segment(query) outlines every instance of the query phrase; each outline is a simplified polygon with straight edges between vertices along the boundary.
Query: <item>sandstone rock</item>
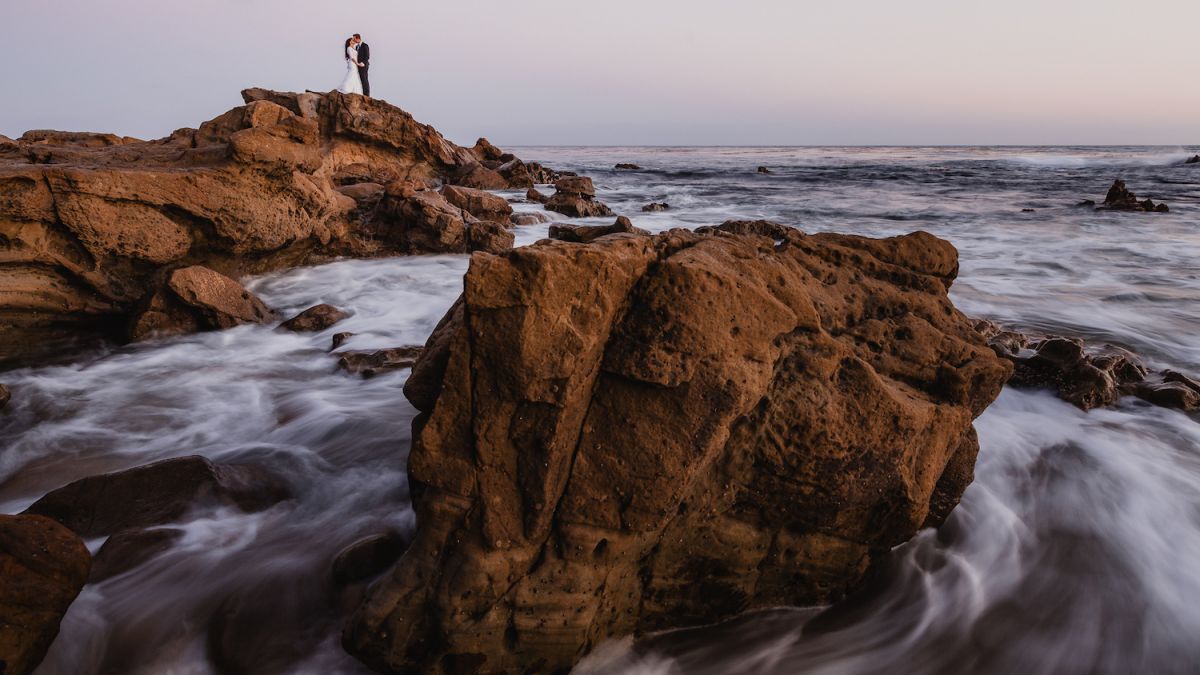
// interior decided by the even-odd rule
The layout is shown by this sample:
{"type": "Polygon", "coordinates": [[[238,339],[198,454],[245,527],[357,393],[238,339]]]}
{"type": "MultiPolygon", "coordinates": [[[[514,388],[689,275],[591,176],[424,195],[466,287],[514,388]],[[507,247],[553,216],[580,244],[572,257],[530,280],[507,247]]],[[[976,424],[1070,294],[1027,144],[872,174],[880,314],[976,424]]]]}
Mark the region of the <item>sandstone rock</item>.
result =
{"type": "Polygon", "coordinates": [[[390,187],[371,217],[372,234],[397,249],[409,253],[436,253],[465,252],[467,244],[466,233],[467,224],[476,220],[448,202],[442,194],[435,192],[414,192],[405,188],[397,190],[390,187]]]}
{"type": "Polygon", "coordinates": [[[555,183],[556,193],[545,202],[545,209],[573,217],[596,217],[613,215],[612,211],[604,204],[595,200],[595,188],[590,178],[575,176],[559,178],[555,183]]]}
{"type": "Polygon", "coordinates": [[[469,251],[476,251],[497,254],[512,249],[515,241],[515,235],[511,232],[506,224],[493,221],[481,221],[470,224],[467,231],[467,246],[469,251]]]}
{"type": "Polygon", "coordinates": [[[336,350],[346,342],[351,337],[352,337],[356,334],[352,332],[340,332],[333,335],[331,342],[330,351],[336,350]]]}
{"type": "Polygon", "coordinates": [[[644,206],[640,209],[644,212],[659,212],[669,210],[671,206],[667,203],[663,202],[664,203],[651,203],[644,206]]]}
{"type": "Polygon", "coordinates": [[[51,519],[34,515],[0,515],[0,673],[7,675],[28,675],[34,671],[57,636],[61,619],[82,588],[88,576],[91,560],[88,550],[78,536],[51,519]]]}
{"type": "Polygon", "coordinates": [[[1188,411],[1200,410],[1200,382],[1181,373],[1170,370],[1166,370],[1134,384],[1126,389],[1143,400],[1158,406],[1188,411]]]}
{"type": "Polygon", "coordinates": [[[506,221],[513,212],[512,208],[505,199],[485,191],[449,185],[443,188],[441,192],[446,201],[455,206],[464,210],[480,220],[506,221]]]}
{"type": "Polygon", "coordinates": [[[501,190],[509,187],[509,181],[498,172],[479,163],[466,167],[454,181],[455,185],[482,190],[501,190]]]}
{"type": "MultiPolygon", "coordinates": [[[[450,142],[397,107],[366,97],[247,89],[242,95],[246,103],[192,129],[179,129],[167,138],[146,142],[109,135],[40,131],[0,143],[0,227],[6,264],[0,272],[0,369],[22,364],[41,357],[59,357],[80,342],[128,340],[130,325],[146,310],[168,270],[199,264],[232,278],[345,256],[379,256],[409,252],[408,242],[376,238],[370,216],[383,198],[381,186],[404,185],[415,192],[468,175],[482,167],[473,152],[450,142]]],[[[148,334],[160,327],[188,330],[201,328],[181,314],[172,321],[167,306],[133,333],[148,334]]],[[[500,152],[512,169],[544,180],[554,172],[500,152]]],[[[510,187],[503,177],[493,171],[480,173],[463,184],[491,188],[510,187]]]]}
{"type": "Polygon", "coordinates": [[[350,314],[331,305],[322,303],[307,309],[281,324],[282,329],[295,332],[309,332],[322,331],[347,318],[350,314]]]}
{"type": "Polygon", "coordinates": [[[531,202],[544,203],[550,198],[536,189],[531,187],[528,190],[526,194],[526,199],[531,202]]]}
{"type": "Polygon", "coordinates": [[[192,266],[174,270],[168,274],[164,283],[144,301],[137,313],[129,331],[129,338],[133,340],[181,334],[202,330],[221,330],[247,323],[264,323],[272,319],[274,314],[263,302],[235,281],[203,266],[192,266]]]}
{"type": "Polygon", "coordinates": [[[3,410],[9,403],[11,399],[11,390],[6,386],[0,383],[0,410],[3,410]]]}
{"type": "Polygon", "coordinates": [[[548,235],[551,239],[579,243],[589,243],[600,237],[620,233],[631,233],[648,236],[649,233],[633,226],[628,218],[621,216],[610,226],[591,226],[557,223],[550,226],[548,235]]]}
{"type": "Polygon", "coordinates": [[[415,362],[422,352],[422,348],[411,346],[379,350],[371,352],[359,352],[351,351],[340,353],[338,367],[352,374],[358,374],[365,378],[373,377],[379,374],[412,367],[415,362]]]}
{"type": "Polygon", "coordinates": [[[486,138],[479,138],[474,146],[471,150],[475,157],[480,161],[499,161],[504,154],[504,152],[495,146],[486,138]]]}
{"type": "Polygon", "coordinates": [[[757,173],[762,174],[769,174],[773,172],[767,167],[765,166],[758,166],[757,169],[757,173]]]}
{"type": "Polygon", "coordinates": [[[524,226],[544,224],[551,222],[551,218],[545,214],[533,212],[535,213],[515,213],[509,218],[509,222],[515,226],[524,226]]]}
{"type": "Polygon", "coordinates": [[[1108,192],[1104,203],[1098,210],[1160,212],[1170,211],[1166,204],[1156,204],[1149,199],[1139,201],[1136,194],[1127,189],[1124,182],[1118,179],[1113,184],[1108,192]]]}
{"type": "Polygon", "coordinates": [[[332,564],[332,577],[335,585],[342,586],[369,579],[387,570],[397,561],[407,548],[408,542],[396,532],[388,532],[362,539],[350,545],[338,553],[332,564]]]}
{"type": "Polygon", "coordinates": [[[998,394],[1010,371],[946,297],[958,260],[953,246],[924,232],[881,241],[833,234],[807,235],[789,228],[782,243],[765,237],[676,230],[656,236],[612,236],[581,245],[547,239],[501,256],[476,256],[466,274],[463,296],[435,331],[404,389],[419,410],[408,468],[419,530],[407,553],[385,578],[375,584],[344,635],[345,647],[375,668],[388,672],[471,673],[564,671],[593,646],[610,637],[711,622],[759,607],[831,603],[859,583],[872,559],[943,517],[965,489],[976,449],[971,422],[998,394]]]}
{"type": "Polygon", "coordinates": [[[137,528],[144,528],[176,521],[195,505],[205,502],[228,504],[249,511],[261,510],[289,497],[289,490],[283,483],[259,467],[216,464],[203,457],[189,456],[160,461],[123,471],[83,478],[51,492],[34,503],[26,512],[53,518],[82,537],[89,538],[137,528]]]}
{"type": "Polygon", "coordinates": [[[126,529],[109,537],[94,557],[88,583],[99,583],[109,578],[122,574],[139,566],[169,548],[184,534],[183,530],[177,528],[126,529]]]}
{"type": "Polygon", "coordinates": [[[730,234],[742,235],[749,234],[768,237],[777,240],[785,240],[795,228],[771,221],[763,220],[748,221],[744,220],[729,220],[718,226],[705,226],[697,229],[698,232],[709,234],[719,232],[724,232],[730,234]]]}
{"type": "Polygon", "coordinates": [[[353,199],[358,203],[366,205],[371,205],[377,202],[383,195],[385,191],[385,187],[379,183],[369,182],[363,182],[350,185],[341,186],[337,188],[338,192],[353,199]]]}
{"type": "Polygon", "coordinates": [[[617,163],[614,168],[617,170],[641,170],[641,167],[639,165],[632,163],[617,163]]]}

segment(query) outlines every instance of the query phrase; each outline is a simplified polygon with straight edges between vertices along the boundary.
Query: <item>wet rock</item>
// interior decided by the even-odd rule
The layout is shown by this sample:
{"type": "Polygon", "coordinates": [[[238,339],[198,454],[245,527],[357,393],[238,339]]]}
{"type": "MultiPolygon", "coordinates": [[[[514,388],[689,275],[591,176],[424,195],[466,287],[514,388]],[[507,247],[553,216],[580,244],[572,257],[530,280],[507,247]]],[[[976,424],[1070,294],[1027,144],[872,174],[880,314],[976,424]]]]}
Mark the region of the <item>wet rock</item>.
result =
{"type": "Polygon", "coordinates": [[[470,225],[467,232],[467,242],[469,250],[498,254],[511,249],[515,241],[515,236],[505,224],[494,221],[480,221],[470,225]]]}
{"type": "Polygon", "coordinates": [[[131,327],[129,337],[134,340],[208,330],[222,330],[248,323],[266,323],[274,318],[274,314],[259,298],[232,279],[203,266],[195,265],[171,271],[167,276],[165,283],[146,300],[131,327]]]}
{"type": "Polygon", "coordinates": [[[1138,200],[1137,195],[1127,189],[1125,183],[1119,179],[1114,181],[1106,196],[1104,203],[1098,210],[1160,212],[1170,212],[1166,204],[1155,204],[1151,199],[1138,200]]]}
{"type": "Polygon", "coordinates": [[[773,172],[767,167],[765,166],[758,166],[757,169],[757,173],[762,174],[769,174],[773,172]]]}
{"type": "Polygon", "coordinates": [[[338,553],[332,564],[332,577],[335,585],[341,587],[353,583],[367,580],[389,569],[403,554],[409,544],[400,534],[393,532],[387,532],[362,539],[348,546],[338,553]]]}
{"type": "Polygon", "coordinates": [[[1077,207],[1096,207],[1096,201],[1089,199],[1085,199],[1074,205],[1077,207]]]}
{"type": "Polygon", "coordinates": [[[506,178],[496,171],[478,163],[465,168],[453,182],[457,186],[482,190],[501,190],[509,188],[509,182],[506,178]]]}
{"type": "Polygon", "coordinates": [[[667,203],[663,202],[664,203],[651,203],[644,206],[640,209],[644,212],[659,212],[669,210],[671,206],[667,203]]]}
{"type": "Polygon", "coordinates": [[[125,530],[145,528],[178,521],[191,507],[207,503],[231,505],[246,511],[262,510],[291,496],[287,485],[258,466],[217,464],[201,456],[188,456],[160,461],[128,470],[83,478],[47,494],[27,509],[26,513],[42,515],[55,519],[82,537],[88,538],[111,534],[125,530]]]}
{"type": "Polygon", "coordinates": [[[632,163],[617,163],[614,168],[617,170],[641,170],[642,167],[636,164],[632,163]]]}
{"type": "Polygon", "coordinates": [[[1200,154],[1199,154],[1185,160],[1184,164],[1200,164],[1200,154]]]}
{"type": "Polygon", "coordinates": [[[57,636],[61,620],[88,578],[92,558],[82,540],[69,530],[51,519],[35,515],[0,515],[0,673],[7,675],[28,675],[34,671],[57,636]]]}
{"type": "Polygon", "coordinates": [[[405,186],[389,187],[387,193],[379,203],[370,219],[374,236],[407,253],[459,253],[467,251],[467,226],[477,221],[474,217],[448,202],[442,194],[429,191],[413,191],[405,186]]]}
{"type": "Polygon", "coordinates": [[[0,410],[3,410],[9,403],[11,399],[11,390],[6,386],[0,383],[0,410]]]}
{"type": "Polygon", "coordinates": [[[556,193],[545,203],[545,208],[572,217],[596,217],[613,215],[612,211],[605,205],[595,199],[595,188],[590,178],[575,176],[561,178],[555,183],[556,193]]]}
{"type": "Polygon", "coordinates": [[[125,530],[112,535],[107,539],[94,558],[88,583],[98,583],[136,568],[171,547],[184,534],[183,530],[176,528],[154,528],[146,529],[125,530]]]}
{"type": "MultiPolygon", "coordinates": [[[[297,671],[297,665],[312,658],[314,647],[326,640],[335,629],[330,625],[336,609],[336,596],[331,583],[307,567],[296,569],[283,569],[252,584],[236,586],[217,602],[209,623],[205,643],[205,653],[215,672],[224,675],[251,675],[292,673],[297,671]]],[[[346,672],[341,669],[323,670],[313,668],[310,672],[346,672]]]]}
{"type": "Polygon", "coordinates": [[[307,309],[280,324],[280,328],[286,330],[294,332],[314,332],[324,330],[349,317],[350,314],[332,305],[322,303],[307,309]]]}
{"type": "Polygon", "coordinates": [[[1031,208],[1025,208],[1021,209],[1022,214],[1023,213],[1032,213],[1036,211],[1035,209],[1031,208]]]}
{"type": "Polygon", "coordinates": [[[540,203],[546,203],[549,199],[549,197],[539,191],[535,188],[529,188],[526,194],[526,199],[531,202],[540,203]]]}
{"type": "Polygon", "coordinates": [[[333,335],[331,342],[330,351],[336,350],[344,344],[348,339],[356,334],[352,332],[340,332],[333,335]]]}
{"type": "Polygon", "coordinates": [[[675,230],[658,235],[601,237],[586,245],[546,239],[502,256],[475,256],[464,279],[464,295],[434,332],[404,391],[419,410],[408,468],[419,529],[409,550],[390,573],[374,585],[344,634],[344,646],[371,666],[385,672],[551,672],[568,670],[589,648],[611,637],[714,622],[754,608],[824,604],[856,587],[872,560],[946,515],[964,490],[976,452],[971,422],[998,394],[1012,367],[993,352],[946,296],[959,265],[953,246],[924,232],[883,240],[787,230],[782,243],[763,237],[675,230]]]}
{"type": "Polygon", "coordinates": [[[506,221],[513,211],[505,199],[485,191],[447,185],[443,188],[441,192],[446,201],[481,220],[506,221]]]}
{"type": "Polygon", "coordinates": [[[606,235],[621,233],[631,233],[648,236],[649,233],[633,226],[630,220],[621,215],[612,225],[604,226],[592,226],[557,223],[550,226],[549,231],[549,238],[563,241],[579,243],[588,243],[606,235]]]}
{"type": "Polygon", "coordinates": [[[717,226],[705,226],[697,229],[698,232],[709,234],[720,232],[737,235],[745,235],[749,234],[768,237],[777,240],[784,240],[788,238],[790,232],[798,231],[795,228],[772,221],[762,220],[729,220],[717,226]]]}
{"type": "Polygon", "coordinates": [[[1200,410],[1200,382],[1176,371],[1165,370],[1133,385],[1129,390],[1138,397],[1154,405],[1186,411],[1200,410]]]}
{"type": "Polygon", "coordinates": [[[508,220],[515,226],[524,226],[544,224],[551,222],[551,218],[542,213],[516,213],[508,220]]]}
{"type": "Polygon", "coordinates": [[[342,370],[368,378],[384,373],[412,367],[422,351],[421,347],[410,346],[397,348],[384,349],[371,352],[357,352],[353,351],[341,353],[338,365],[342,370]]]}

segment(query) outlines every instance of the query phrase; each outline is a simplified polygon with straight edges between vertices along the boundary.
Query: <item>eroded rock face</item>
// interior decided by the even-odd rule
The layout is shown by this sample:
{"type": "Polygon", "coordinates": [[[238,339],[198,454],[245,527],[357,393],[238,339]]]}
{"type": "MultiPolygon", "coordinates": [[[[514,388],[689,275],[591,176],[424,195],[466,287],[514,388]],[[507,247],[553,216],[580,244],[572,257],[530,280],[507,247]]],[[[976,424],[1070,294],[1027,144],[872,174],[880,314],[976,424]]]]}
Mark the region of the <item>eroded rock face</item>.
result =
{"type": "MultiPolygon", "coordinates": [[[[462,184],[491,189],[515,187],[503,174],[482,165],[475,152],[452,143],[402,110],[379,100],[337,93],[301,94],[252,89],[242,92],[246,103],[193,129],[181,129],[164,139],[146,142],[109,135],[42,131],[0,142],[0,369],[64,351],[64,344],[86,335],[118,341],[154,334],[153,327],[130,333],[133,315],[150,304],[165,270],[200,265],[232,278],[342,256],[366,256],[421,252],[419,239],[395,240],[377,237],[370,216],[384,198],[384,186],[403,184],[415,190],[475,176],[462,184]]],[[[526,187],[527,174],[516,185],[526,187]]]]}
{"type": "Polygon", "coordinates": [[[202,266],[196,265],[174,270],[168,273],[164,282],[136,312],[129,334],[135,340],[209,330],[221,330],[248,323],[266,323],[274,317],[274,313],[259,298],[232,279],[202,266]]]}
{"type": "Polygon", "coordinates": [[[35,515],[0,515],[0,673],[7,675],[29,675],[42,660],[58,633],[61,619],[87,580],[92,559],[82,540],[68,529],[51,519],[35,515]]]}
{"type": "Polygon", "coordinates": [[[453,186],[445,186],[441,192],[446,201],[481,220],[506,221],[513,212],[512,208],[505,199],[485,191],[453,186]]]}
{"type": "Polygon", "coordinates": [[[712,622],[757,607],[831,602],[859,583],[871,559],[945,517],[966,486],[978,447],[971,422],[993,400],[1011,371],[946,297],[958,267],[954,247],[924,232],[885,240],[787,230],[782,239],[717,231],[707,234],[677,230],[655,236],[616,234],[584,244],[547,240],[497,256],[475,256],[466,275],[463,297],[438,325],[404,390],[419,411],[408,469],[420,528],[409,550],[352,619],[343,640],[350,651],[382,671],[435,673],[550,672],[567,668],[601,640],[629,633],[712,622]]]}
{"type": "Polygon", "coordinates": [[[587,243],[604,236],[621,233],[631,233],[645,235],[649,235],[649,233],[633,226],[632,222],[626,217],[620,215],[612,225],[604,226],[592,226],[558,223],[550,225],[547,235],[552,239],[580,243],[587,243]]]}

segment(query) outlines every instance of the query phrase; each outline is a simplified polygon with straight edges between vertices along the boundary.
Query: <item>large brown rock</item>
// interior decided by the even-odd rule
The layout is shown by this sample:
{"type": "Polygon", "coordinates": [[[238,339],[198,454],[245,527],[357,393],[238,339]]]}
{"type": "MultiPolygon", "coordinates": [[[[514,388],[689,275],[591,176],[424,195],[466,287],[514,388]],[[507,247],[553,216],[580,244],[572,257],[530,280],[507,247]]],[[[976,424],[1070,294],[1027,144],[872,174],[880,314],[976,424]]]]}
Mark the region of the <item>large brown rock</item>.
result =
{"type": "Polygon", "coordinates": [[[409,253],[461,253],[478,250],[497,252],[511,247],[515,237],[501,224],[479,220],[466,210],[451,203],[444,194],[430,191],[414,191],[406,186],[389,186],[387,193],[377,206],[372,216],[373,235],[399,250],[409,253]]]}
{"type": "Polygon", "coordinates": [[[482,166],[472,150],[455,145],[402,110],[376,99],[339,94],[301,94],[250,89],[242,93],[246,103],[192,129],[180,129],[165,139],[143,141],[102,134],[39,131],[0,141],[0,369],[65,352],[82,338],[122,341],[157,333],[154,325],[129,333],[134,317],[152,304],[166,270],[199,264],[232,278],[343,256],[376,256],[411,252],[377,236],[371,217],[386,185],[434,186],[484,170],[464,184],[491,189],[512,187],[502,174],[482,166]]]}
{"type": "Polygon", "coordinates": [[[221,330],[248,323],[263,323],[272,319],[274,314],[259,298],[232,279],[205,267],[196,265],[171,271],[160,288],[151,295],[137,313],[130,329],[130,335],[138,340],[154,336],[176,335],[201,330],[221,330]]]}
{"type": "Polygon", "coordinates": [[[953,246],[924,232],[885,240],[787,230],[783,240],[717,231],[705,234],[677,230],[652,237],[619,233],[585,244],[548,240],[498,256],[475,256],[465,277],[464,295],[432,335],[404,390],[419,410],[408,468],[419,529],[407,554],[372,591],[347,628],[344,645],[370,665],[389,672],[437,673],[553,672],[564,670],[595,645],[613,636],[716,621],[753,608],[830,603],[860,583],[872,559],[945,517],[966,487],[977,448],[971,422],[998,394],[1010,370],[946,297],[958,268],[953,246]]]}
{"type": "Polygon", "coordinates": [[[25,513],[47,516],[61,523],[82,537],[95,537],[132,529],[149,527],[176,521],[194,506],[207,502],[232,505],[247,511],[261,510],[290,496],[287,486],[259,467],[216,464],[199,455],[164,460],[122,471],[83,478],[49,493],[30,506],[25,513]]]}
{"type": "Polygon", "coordinates": [[[32,515],[0,515],[0,673],[7,675],[29,675],[42,660],[58,633],[61,619],[87,580],[91,563],[89,552],[81,539],[65,527],[47,517],[32,515]]]}
{"type": "Polygon", "coordinates": [[[1136,194],[1128,190],[1124,182],[1119,179],[1114,181],[1107,194],[1104,203],[1098,210],[1157,212],[1169,212],[1169,207],[1164,203],[1155,204],[1151,199],[1139,200],[1136,194]]]}
{"type": "Polygon", "coordinates": [[[332,305],[322,303],[309,308],[280,324],[281,329],[296,332],[311,332],[324,330],[349,317],[350,314],[332,305]]]}
{"type": "Polygon", "coordinates": [[[607,236],[611,234],[628,233],[644,235],[649,235],[647,231],[634,227],[629,219],[620,215],[612,225],[604,226],[593,226],[559,223],[551,224],[548,230],[548,236],[552,239],[580,243],[588,243],[600,237],[607,236]]]}
{"type": "Polygon", "coordinates": [[[478,190],[457,186],[447,185],[441,191],[444,198],[451,204],[467,212],[480,220],[506,221],[514,210],[504,198],[482,190],[478,190]]]}

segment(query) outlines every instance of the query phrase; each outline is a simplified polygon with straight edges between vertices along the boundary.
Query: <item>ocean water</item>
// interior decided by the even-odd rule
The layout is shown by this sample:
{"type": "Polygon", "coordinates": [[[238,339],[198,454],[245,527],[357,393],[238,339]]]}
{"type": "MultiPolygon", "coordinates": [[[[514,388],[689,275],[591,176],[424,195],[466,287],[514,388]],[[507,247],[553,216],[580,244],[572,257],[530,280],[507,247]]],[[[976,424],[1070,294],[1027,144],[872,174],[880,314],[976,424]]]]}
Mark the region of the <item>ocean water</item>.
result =
{"type": "MultiPolygon", "coordinates": [[[[365,673],[338,645],[341,618],[355,598],[334,592],[328,576],[331,559],[350,541],[389,529],[410,535],[415,527],[404,475],[413,410],[400,393],[406,370],[365,381],[338,371],[328,345],[334,332],[357,333],[342,349],[358,350],[421,344],[460,291],[466,255],[340,261],[256,278],[249,286],[284,315],[326,301],[355,315],[321,334],[290,334],[255,325],[85,354],[76,363],[1,373],[15,398],[0,418],[0,512],[18,512],[49,490],[86,475],[188,454],[266,465],[290,482],[297,497],[254,515],[226,510],[195,511],[180,525],[186,533],[172,548],[123,575],[84,588],[39,673],[217,673],[234,665],[254,673],[365,673]]],[[[888,571],[872,589],[816,619],[822,608],[778,608],[716,626],[605,643],[575,669],[584,674],[798,673],[1183,673],[1200,671],[1200,418],[1127,399],[1110,409],[1081,412],[1043,392],[1008,389],[976,423],[982,440],[976,479],[947,523],[893,550],[888,571]]],[[[961,273],[950,295],[963,311],[1020,328],[1062,333],[1129,347],[1152,366],[1200,374],[1200,167],[1181,164],[1196,148],[518,148],[518,156],[593,176],[601,200],[649,231],[714,224],[730,218],[769,218],[805,229],[887,236],[923,229],[953,241],[960,251],[961,273]],[[1171,214],[1107,213],[1074,206],[1085,197],[1099,201],[1118,176],[1137,194],[1170,204],[1171,214]],[[641,205],[666,201],[670,211],[643,215],[641,205]],[[635,162],[644,170],[615,171],[616,162],[635,162]]],[[[517,228],[518,246],[544,238],[546,225],[517,228]]]]}

